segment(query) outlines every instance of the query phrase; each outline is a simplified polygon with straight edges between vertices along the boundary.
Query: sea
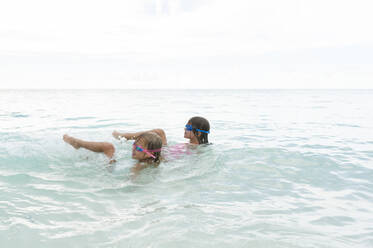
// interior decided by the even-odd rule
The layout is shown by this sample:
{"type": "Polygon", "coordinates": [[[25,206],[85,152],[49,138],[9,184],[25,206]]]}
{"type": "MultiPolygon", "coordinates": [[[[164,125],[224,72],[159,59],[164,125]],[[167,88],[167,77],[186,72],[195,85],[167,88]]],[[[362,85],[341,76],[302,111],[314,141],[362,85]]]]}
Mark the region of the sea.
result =
{"type": "Polygon", "coordinates": [[[0,90],[0,246],[4,248],[17,247],[80,247],[186,247],[221,247],[286,248],[301,247],[330,248],[373,247],[373,90],[224,90],[220,89],[188,90],[98,90],[0,90]],[[184,137],[184,126],[193,116],[202,116],[210,122],[209,145],[198,146],[194,151],[165,160],[157,167],[149,167],[134,175],[132,170],[136,162],[131,157],[132,141],[113,139],[112,131],[133,132],[161,128],[165,131],[170,146],[188,142],[184,137]],[[110,164],[105,156],[82,148],[77,150],[62,140],[64,134],[90,141],[103,141],[112,143],[116,149],[116,164],[110,164]]]}

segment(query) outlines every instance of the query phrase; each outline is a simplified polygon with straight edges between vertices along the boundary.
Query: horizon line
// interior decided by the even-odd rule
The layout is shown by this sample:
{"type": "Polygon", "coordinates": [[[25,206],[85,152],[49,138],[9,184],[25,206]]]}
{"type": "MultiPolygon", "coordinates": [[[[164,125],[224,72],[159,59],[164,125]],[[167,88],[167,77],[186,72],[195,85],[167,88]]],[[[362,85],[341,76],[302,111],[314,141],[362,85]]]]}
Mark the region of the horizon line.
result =
{"type": "Polygon", "coordinates": [[[151,91],[152,90],[373,90],[373,88],[0,88],[0,91],[5,90],[147,90],[151,91]]]}

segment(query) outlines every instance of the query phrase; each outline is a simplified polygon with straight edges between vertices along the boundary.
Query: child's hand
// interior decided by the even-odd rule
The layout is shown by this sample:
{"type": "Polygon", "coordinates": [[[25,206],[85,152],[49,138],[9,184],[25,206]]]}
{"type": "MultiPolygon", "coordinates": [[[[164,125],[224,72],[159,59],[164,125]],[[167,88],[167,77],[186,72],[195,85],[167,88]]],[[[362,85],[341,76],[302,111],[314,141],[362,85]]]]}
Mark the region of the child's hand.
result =
{"type": "Polygon", "coordinates": [[[129,133],[120,133],[116,131],[113,131],[112,136],[113,134],[113,137],[120,140],[123,137],[127,139],[125,140],[129,140],[134,138],[133,135],[132,135],[129,133]]]}
{"type": "Polygon", "coordinates": [[[121,134],[115,130],[114,130],[112,134],[114,138],[118,139],[118,141],[121,137],[121,134]]]}

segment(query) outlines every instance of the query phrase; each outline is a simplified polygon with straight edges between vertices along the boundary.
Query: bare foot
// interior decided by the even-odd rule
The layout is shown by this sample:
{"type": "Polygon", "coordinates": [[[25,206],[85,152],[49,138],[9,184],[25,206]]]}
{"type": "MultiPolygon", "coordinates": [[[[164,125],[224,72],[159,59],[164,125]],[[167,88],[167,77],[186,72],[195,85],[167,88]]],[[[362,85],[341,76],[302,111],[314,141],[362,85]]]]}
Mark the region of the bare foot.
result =
{"type": "Polygon", "coordinates": [[[79,149],[80,147],[80,146],[74,137],[68,136],[66,133],[63,137],[63,140],[67,143],[68,143],[76,149],[79,149]]]}

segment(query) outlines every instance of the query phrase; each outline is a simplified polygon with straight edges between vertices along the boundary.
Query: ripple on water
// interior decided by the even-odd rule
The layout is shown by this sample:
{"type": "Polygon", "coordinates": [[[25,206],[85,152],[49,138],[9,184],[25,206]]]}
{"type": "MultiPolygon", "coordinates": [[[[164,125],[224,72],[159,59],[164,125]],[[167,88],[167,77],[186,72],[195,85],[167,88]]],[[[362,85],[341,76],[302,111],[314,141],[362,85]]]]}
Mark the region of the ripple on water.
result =
{"type": "Polygon", "coordinates": [[[9,113],[9,116],[15,118],[25,118],[29,117],[29,115],[19,112],[13,112],[9,113]]]}
{"type": "Polygon", "coordinates": [[[87,120],[96,119],[96,117],[90,116],[83,116],[79,117],[70,117],[64,118],[64,120],[68,121],[72,121],[87,120]]]}

